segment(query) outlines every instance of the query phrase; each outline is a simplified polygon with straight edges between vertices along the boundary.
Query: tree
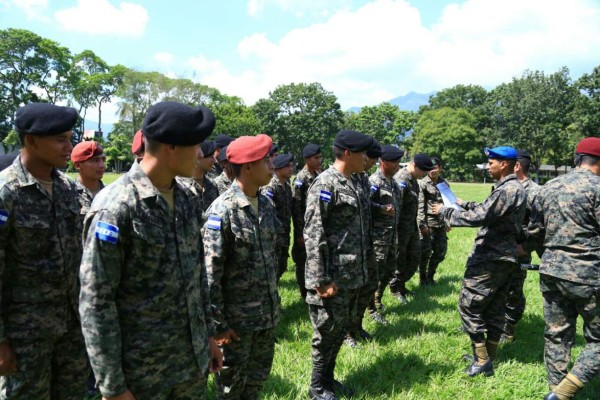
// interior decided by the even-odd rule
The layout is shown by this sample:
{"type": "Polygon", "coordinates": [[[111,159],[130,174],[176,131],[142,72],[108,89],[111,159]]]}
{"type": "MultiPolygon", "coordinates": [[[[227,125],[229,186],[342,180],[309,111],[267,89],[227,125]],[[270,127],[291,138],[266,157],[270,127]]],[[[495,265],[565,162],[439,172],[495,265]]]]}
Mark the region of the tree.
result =
{"type": "Polygon", "coordinates": [[[233,137],[245,136],[252,136],[263,131],[262,126],[253,111],[251,107],[246,106],[242,100],[238,97],[233,97],[224,95],[220,95],[212,99],[207,106],[212,110],[216,117],[216,121],[215,133],[225,133],[233,137]]]}
{"type": "Polygon", "coordinates": [[[128,161],[133,161],[133,157],[131,150],[132,134],[131,136],[118,128],[110,133],[108,138],[108,142],[104,150],[107,160],[107,169],[112,166],[112,170],[116,172],[122,172],[128,161]]]}
{"type": "Polygon", "coordinates": [[[575,85],[580,94],[577,97],[574,113],[574,117],[577,127],[584,136],[600,136],[600,66],[596,66],[592,73],[582,75],[577,81],[575,85]]]}
{"type": "Polygon", "coordinates": [[[363,107],[358,114],[353,114],[347,115],[346,123],[346,127],[359,131],[372,136],[381,143],[390,144],[399,144],[402,148],[405,144],[407,134],[412,130],[417,119],[416,113],[409,111],[400,110],[398,106],[390,104],[389,102],[385,102],[379,105],[363,107]]]}

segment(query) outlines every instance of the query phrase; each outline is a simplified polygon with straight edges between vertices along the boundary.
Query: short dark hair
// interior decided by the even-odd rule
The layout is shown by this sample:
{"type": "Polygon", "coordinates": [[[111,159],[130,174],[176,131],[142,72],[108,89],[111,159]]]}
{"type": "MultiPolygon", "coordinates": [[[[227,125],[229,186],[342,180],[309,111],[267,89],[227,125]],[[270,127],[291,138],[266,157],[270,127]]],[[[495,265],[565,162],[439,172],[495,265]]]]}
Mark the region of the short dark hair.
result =
{"type": "Polygon", "coordinates": [[[237,178],[241,175],[241,171],[244,164],[239,164],[229,163],[228,165],[234,177],[237,178]]]}
{"type": "Polygon", "coordinates": [[[583,165],[593,165],[597,164],[600,160],[600,157],[598,157],[586,154],[575,154],[575,166],[577,167],[583,165]]]}
{"type": "Polygon", "coordinates": [[[332,150],[336,159],[340,159],[343,157],[345,150],[341,148],[336,146],[332,146],[332,150]]]}
{"type": "Polygon", "coordinates": [[[521,159],[517,159],[521,167],[521,168],[525,174],[528,174],[531,166],[531,160],[527,158],[519,158],[521,159]]]}
{"type": "Polygon", "coordinates": [[[145,152],[154,153],[156,153],[161,144],[162,143],[155,140],[144,137],[144,141],[145,145],[144,146],[145,152]]]}

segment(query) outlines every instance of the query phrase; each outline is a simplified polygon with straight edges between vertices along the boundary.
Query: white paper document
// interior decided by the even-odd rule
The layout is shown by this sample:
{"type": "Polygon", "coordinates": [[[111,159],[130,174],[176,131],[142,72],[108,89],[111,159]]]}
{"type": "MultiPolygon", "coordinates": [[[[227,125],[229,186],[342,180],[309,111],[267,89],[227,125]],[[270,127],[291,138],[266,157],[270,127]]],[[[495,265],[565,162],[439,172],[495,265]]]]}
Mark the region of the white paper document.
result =
{"type": "Polygon", "coordinates": [[[458,210],[464,210],[456,204],[457,197],[446,183],[443,182],[436,185],[441,195],[443,200],[444,206],[454,208],[458,210]]]}

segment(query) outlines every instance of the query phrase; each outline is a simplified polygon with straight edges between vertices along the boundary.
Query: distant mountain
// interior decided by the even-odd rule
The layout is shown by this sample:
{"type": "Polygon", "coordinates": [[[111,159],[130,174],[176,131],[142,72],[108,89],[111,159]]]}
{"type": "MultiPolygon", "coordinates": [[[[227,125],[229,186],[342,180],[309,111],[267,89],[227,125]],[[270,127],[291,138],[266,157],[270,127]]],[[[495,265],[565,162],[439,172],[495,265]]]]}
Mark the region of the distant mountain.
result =
{"type": "MultiPolygon", "coordinates": [[[[408,94],[394,98],[395,99],[388,100],[389,103],[396,105],[402,110],[417,112],[420,106],[425,105],[429,103],[429,97],[435,94],[437,92],[432,92],[424,94],[420,93],[413,92],[409,92],[408,94]]],[[[350,107],[347,111],[355,113],[359,113],[362,107],[350,107]]]]}

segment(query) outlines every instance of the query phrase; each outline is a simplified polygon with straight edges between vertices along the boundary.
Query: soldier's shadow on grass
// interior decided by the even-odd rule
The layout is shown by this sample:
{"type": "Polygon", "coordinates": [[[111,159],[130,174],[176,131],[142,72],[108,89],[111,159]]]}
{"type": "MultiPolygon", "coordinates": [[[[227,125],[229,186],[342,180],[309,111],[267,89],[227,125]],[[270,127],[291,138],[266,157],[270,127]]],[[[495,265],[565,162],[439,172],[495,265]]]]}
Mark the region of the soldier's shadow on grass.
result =
{"type": "Polygon", "coordinates": [[[516,325],[516,336],[517,340],[511,343],[501,344],[499,351],[499,361],[514,360],[524,363],[543,363],[544,345],[544,330],[545,322],[541,316],[528,314],[516,325]]]}

